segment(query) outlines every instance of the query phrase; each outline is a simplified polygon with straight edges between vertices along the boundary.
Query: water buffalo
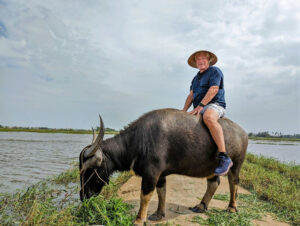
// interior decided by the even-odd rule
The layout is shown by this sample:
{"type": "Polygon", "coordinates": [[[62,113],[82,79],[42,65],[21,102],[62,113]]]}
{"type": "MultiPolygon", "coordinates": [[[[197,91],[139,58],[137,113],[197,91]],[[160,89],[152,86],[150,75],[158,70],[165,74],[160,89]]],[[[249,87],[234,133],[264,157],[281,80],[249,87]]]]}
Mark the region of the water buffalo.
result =
{"type": "MultiPolygon", "coordinates": [[[[115,171],[126,171],[133,169],[136,174],[142,177],[140,204],[140,208],[135,221],[136,225],[141,224],[146,220],[148,205],[154,190],[156,188],[159,200],[158,207],[155,213],[148,217],[152,220],[159,220],[163,218],[165,214],[166,180],[166,176],[173,174],[177,174],[195,177],[202,177],[207,178],[207,191],[199,204],[191,209],[195,212],[202,212],[206,210],[220,182],[219,177],[213,175],[214,170],[218,163],[217,156],[217,147],[212,138],[207,128],[203,123],[201,117],[194,116],[182,111],[174,109],[162,109],[160,110],[155,110],[145,114],[131,124],[114,137],[109,139],[103,140],[104,132],[104,125],[100,116],[100,132],[93,142],[82,150],[79,157],[80,161],[81,187],[80,194],[81,200],[99,194],[103,186],[109,182],[109,176],[115,171]]],[[[240,127],[229,119],[225,117],[219,120],[224,132],[226,149],[233,162],[233,166],[228,173],[228,177],[230,189],[230,199],[228,210],[232,212],[237,211],[236,197],[240,170],[245,157],[248,143],[248,138],[246,132],[240,127]]]]}

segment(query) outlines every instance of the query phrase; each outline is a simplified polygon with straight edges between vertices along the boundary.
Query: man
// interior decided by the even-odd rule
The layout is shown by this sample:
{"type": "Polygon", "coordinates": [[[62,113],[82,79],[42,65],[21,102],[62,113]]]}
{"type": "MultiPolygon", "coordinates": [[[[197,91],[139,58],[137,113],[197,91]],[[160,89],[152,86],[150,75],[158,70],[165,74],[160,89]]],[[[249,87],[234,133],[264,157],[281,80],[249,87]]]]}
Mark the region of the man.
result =
{"type": "Polygon", "coordinates": [[[224,116],[226,106],[224,94],[225,94],[223,80],[223,75],[220,69],[214,66],[213,65],[217,62],[217,58],[214,53],[204,50],[200,50],[191,55],[188,60],[188,64],[192,67],[199,69],[199,71],[192,81],[189,94],[186,100],[183,110],[187,111],[193,102],[194,110],[188,113],[199,116],[199,114],[203,114],[203,120],[210,132],[218,148],[219,153],[218,154],[219,164],[215,170],[215,175],[219,176],[227,174],[232,165],[232,161],[226,152],[223,132],[222,128],[218,122],[218,119],[224,116]]]}

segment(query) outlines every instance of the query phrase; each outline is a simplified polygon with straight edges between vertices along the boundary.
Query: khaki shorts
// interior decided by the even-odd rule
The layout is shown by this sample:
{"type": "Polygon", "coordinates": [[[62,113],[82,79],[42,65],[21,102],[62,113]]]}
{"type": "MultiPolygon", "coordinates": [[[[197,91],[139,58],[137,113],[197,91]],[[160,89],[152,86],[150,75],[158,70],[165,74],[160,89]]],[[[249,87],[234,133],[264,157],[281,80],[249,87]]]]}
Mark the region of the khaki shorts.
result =
{"type": "Polygon", "coordinates": [[[211,103],[207,105],[201,110],[200,114],[201,112],[202,116],[206,110],[209,109],[213,109],[218,113],[220,118],[221,118],[225,115],[225,111],[226,112],[224,108],[217,103],[211,103]]]}

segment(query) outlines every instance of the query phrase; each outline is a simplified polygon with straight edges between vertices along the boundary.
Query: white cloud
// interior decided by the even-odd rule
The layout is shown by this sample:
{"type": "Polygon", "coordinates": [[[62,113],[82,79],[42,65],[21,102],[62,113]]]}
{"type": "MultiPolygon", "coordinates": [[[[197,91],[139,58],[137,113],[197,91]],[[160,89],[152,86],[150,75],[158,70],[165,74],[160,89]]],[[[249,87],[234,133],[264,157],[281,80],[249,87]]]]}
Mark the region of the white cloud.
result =
{"type": "Polygon", "coordinates": [[[300,7],[297,1],[192,1],[98,1],[42,1],[32,0],[25,3],[17,0],[3,2],[0,11],[0,21],[6,26],[6,37],[0,37],[0,67],[1,75],[0,93],[9,98],[0,98],[1,104],[6,106],[5,112],[1,109],[0,114],[4,124],[20,125],[28,123],[42,124],[51,127],[80,127],[89,128],[91,118],[96,117],[98,112],[104,114],[109,127],[120,128],[148,110],[164,107],[182,108],[193,76],[197,72],[185,63],[191,53],[199,49],[209,49],[216,53],[219,59],[218,65],[224,73],[229,115],[249,131],[257,131],[258,125],[267,130],[278,125],[278,131],[287,132],[299,132],[300,128],[292,124],[298,120],[299,106],[299,51],[300,35],[298,11],[300,7]],[[280,124],[266,114],[262,114],[261,119],[255,123],[247,123],[255,112],[247,111],[247,106],[260,109],[264,112],[272,111],[275,117],[284,114],[288,114],[287,110],[278,109],[278,100],[283,101],[284,108],[297,112],[288,119],[292,123],[280,124]],[[25,112],[25,118],[16,112],[8,116],[11,111],[25,112]],[[17,81],[19,89],[10,89],[17,81]],[[26,106],[18,103],[26,98],[26,106]],[[15,78],[14,83],[9,77],[15,78]]]}

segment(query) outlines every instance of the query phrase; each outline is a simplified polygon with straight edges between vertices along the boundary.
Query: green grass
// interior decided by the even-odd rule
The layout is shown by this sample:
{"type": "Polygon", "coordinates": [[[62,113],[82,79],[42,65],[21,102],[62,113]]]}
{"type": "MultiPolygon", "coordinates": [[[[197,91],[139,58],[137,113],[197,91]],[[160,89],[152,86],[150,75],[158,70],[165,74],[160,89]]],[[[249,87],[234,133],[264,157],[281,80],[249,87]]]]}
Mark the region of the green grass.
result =
{"type": "Polygon", "coordinates": [[[300,166],[292,165],[286,165],[276,160],[262,157],[257,157],[249,153],[245,162],[242,168],[240,176],[240,184],[254,193],[261,199],[269,202],[276,207],[274,211],[278,217],[294,224],[300,224],[300,166]]]}
{"type": "Polygon", "coordinates": [[[110,185],[105,187],[99,196],[80,202],[79,197],[79,175],[77,166],[74,165],[72,168],[59,175],[40,182],[31,186],[25,190],[20,190],[13,194],[0,194],[0,225],[13,225],[17,224],[28,225],[81,225],[94,224],[117,225],[131,225],[134,217],[130,212],[131,206],[123,202],[117,195],[117,191],[123,183],[130,179],[131,173],[122,173],[117,177],[112,178],[110,185]]]}
{"type": "MultiPolygon", "coordinates": [[[[80,202],[78,194],[79,192],[79,178],[77,164],[70,169],[57,176],[40,182],[32,186],[25,190],[20,190],[14,194],[0,194],[0,225],[13,225],[17,224],[26,225],[81,225],[94,224],[117,225],[131,225],[134,217],[130,211],[132,207],[124,202],[117,196],[117,192],[121,185],[127,181],[131,175],[130,173],[122,173],[117,177],[113,177],[109,185],[105,187],[99,196],[80,202]]],[[[240,184],[252,192],[250,195],[239,194],[237,199],[239,212],[234,214],[215,208],[209,208],[206,214],[208,218],[204,219],[199,216],[194,217],[193,220],[201,225],[251,225],[254,219],[261,219],[265,214],[270,213],[282,221],[288,222],[293,225],[300,225],[300,166],[283,164],[276,160],[257,156],[247,153],[247,157],[242,168],[240,176],[240,184]]],[[[229,194],[216,194],[213,198],[228,202],[229,194]]],[[[171,221],[160,225],[174,225],[171,221]]]]}
{"type": "MultiPolygon", "coordinates": [[[[300,165],[289,165],[281,163],[274,159],[256,156],[252,154],[247,154],[247,157],[242,168],[240,176],[240,185],[250,190],[251,194],[238,194],[238,208],[239,212],[234,214],[215,208],[209,208],[205,214],[209,217],[205,219],[200,216],[200,215],[193,218],[193,222],[198,223],[201,225],[253,225],[253,219],[260,219],[267,214],[270,214],[278,220],[286,222],[293,225],[300,225],[300,165]]],[[[225,201],[227,204],[229,201],[229,194],[215,194],[213,198],[219,200],[225,201]]]]}
{"type": "MultiPolygon", "coordinates": [[[[209,217],[205,219],[200,216],[193,217],[193,222],[198,223],[201,225],[222,225],[227,226],[253,225],[253,220],[259,220],[268,213],[269,213],[272,207],[270,203],[262,201],[257,198],[255,194],[248,195],[246,194],[240,194],[238,199],[238,203],[239,213],[230,213],[224,210],[219,209],[215,208],[209,208],[205,214],[209,217]]],[[[217,194],[212,198],[219,200],[229,202],[229,194],[217,194]]]]}
{"type": "MultiPolygon", "coordinates": [[[[278,160],[271,158],[267,158],[262,156],[258,156],[248,153],[247,156],[246,160],[244,163],[243,167],[244,167],[250,164],[253,164],[261,168],[263,168],[267,170],[276,171],[281,175],[284,177],[288,178],[293,181],[300,181],[300,165],[285,164],[278,161],[278,160]]],[[[247,172],[242,168],[242,170],[241,174],[243,175],[247,172]]]]}
{"type": "Polygon", "coordinates": [[[131,206],[125,203],[119,198],[113,197],[109,199],[104,199],[103,196],[97,196],[84,201],[80,207],[75,209],[74,215],[76,216],[76,223],[80,223],[84,224],[87,222],[90,224],[101,224],[110,226],[121,225],[132,225],[133,220],[134,216],[129,214],[129,210],[131,209],[131,206]]]}
{"type": "MultiPolygon", "coordinates": [[[[238,213],[230,213],[225,210],[223,210],[216,208],[209,208],[205,214],[209,217],[207,218],[202,218],[201,215],[193,217],[192,221],[201,225],[222,225],[227,226],[249,225],[253,225],[253,220],[260,220],[268,214],[278,218],[278,220],[284,221],[295,225],[299,225],[297,221],[292,221],[286,218],[286,215],[289,214],[287,210],[278,209],[278,207],[271,202],[269,202],[259,199],[258,195],[254,193],[250,194],[238,194],[238,213]]],[[[212,198],[219,200],[225,201],[227,204],[229,201],[229,194],[217,194],[212,198]]]]}
{"type": "Polygon", "coordinates": [[[80,180],[79,174],[77,168],[77,167],[74,162],[74,166],[71,168],[62,173],[57,176],[53,177],[53,182],[56,182],[54,183],[64,185],[66,186],[70,183],[75,183],[80,180]]]}

